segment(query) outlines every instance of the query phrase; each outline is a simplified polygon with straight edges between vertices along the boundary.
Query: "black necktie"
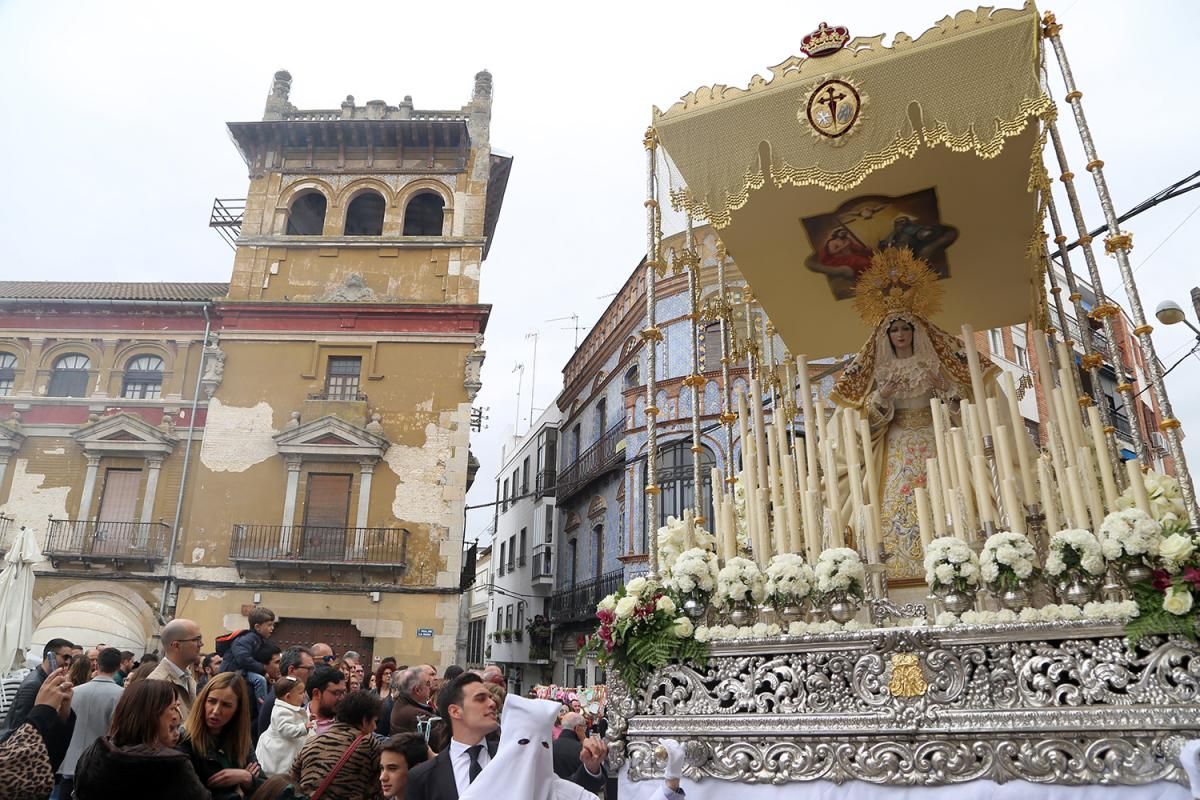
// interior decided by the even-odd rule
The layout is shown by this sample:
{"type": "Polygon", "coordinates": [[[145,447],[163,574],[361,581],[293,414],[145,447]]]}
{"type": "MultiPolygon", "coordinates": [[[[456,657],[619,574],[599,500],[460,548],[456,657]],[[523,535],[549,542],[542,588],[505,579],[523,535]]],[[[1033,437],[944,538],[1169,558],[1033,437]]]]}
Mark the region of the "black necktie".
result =
{"type": "Polygon", "coordinates": [[[470,758],[469,773],[469,783],[473,783],[482,770],[482,765],[479,763],[478,758],[483,749],[484,744],[478,744],[467,748],[467,752],[470,758]]]}

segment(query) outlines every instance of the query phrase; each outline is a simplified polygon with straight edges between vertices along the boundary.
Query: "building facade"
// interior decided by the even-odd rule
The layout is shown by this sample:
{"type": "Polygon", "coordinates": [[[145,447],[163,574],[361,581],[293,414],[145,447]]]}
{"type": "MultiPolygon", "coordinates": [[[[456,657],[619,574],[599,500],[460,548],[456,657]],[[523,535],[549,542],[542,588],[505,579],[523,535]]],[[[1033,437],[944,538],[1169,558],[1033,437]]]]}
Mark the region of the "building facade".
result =
{"type": "Polygon", "coordinates": [[[492,654],[490,660],[504,669],[511,691],[524,694],[535,685],[552,682],[550,627],[550,598],[554,584],[554,536],[556,521],[555,489],[557,474],[560,413],[553,405],[542,413],[522,437],[513,437],[505,449],[496,482],[496,500],[492,549],[494,555],[487,632],[492,654]]]}
{"type": "Polygon", "coordinates": [[[275,638],[282,645],[319,641],[407,663],[450,664],[455,658],[463,548],[463,498],[470,480],[469,417],[483,359],[482,338],[490,308],[478,303],[479,273],[496,225],[511,159],[490,153],[491,75],[478,73],[469,104],[455,110],[415,111],[410,98],[393,107],[380,100],[328,110],[297,110],[288,100],[292,77],[276,73],[261,121],[229,123],[232,140],[250,170],[244,204],[219,201],[213,215],[236,250],[229,284],[0,283],[0,459],[0,515],[38,531],[48,558],[35,583],[37,644],[55,635],[145,650],[163,618],[179,616],[197,620],[208,639],[245,625],[244,613],[256,603],[271,607],[281,618],[275,638]]]}

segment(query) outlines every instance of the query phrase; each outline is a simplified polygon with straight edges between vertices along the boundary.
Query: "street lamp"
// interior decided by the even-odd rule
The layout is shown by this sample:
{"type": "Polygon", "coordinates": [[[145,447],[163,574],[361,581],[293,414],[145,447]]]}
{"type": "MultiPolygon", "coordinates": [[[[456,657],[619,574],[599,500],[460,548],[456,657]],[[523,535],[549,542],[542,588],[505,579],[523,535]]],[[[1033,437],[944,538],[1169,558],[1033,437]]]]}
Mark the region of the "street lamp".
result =
{"type": "MultiPolygon", "coordinates": [[[[1155,315],[1159,322],[1165,325],[1173,325],[1182,322],[1200,338],[1200,330],[1187,319],[1186,314],[1181,305],[1172,300],[1164,300],[1156,308],[1155,315]]],[[[1192,289],[1192,300],[1197,306],[1197,313],[1200,317],[1200,289],[1192,289]]]]}

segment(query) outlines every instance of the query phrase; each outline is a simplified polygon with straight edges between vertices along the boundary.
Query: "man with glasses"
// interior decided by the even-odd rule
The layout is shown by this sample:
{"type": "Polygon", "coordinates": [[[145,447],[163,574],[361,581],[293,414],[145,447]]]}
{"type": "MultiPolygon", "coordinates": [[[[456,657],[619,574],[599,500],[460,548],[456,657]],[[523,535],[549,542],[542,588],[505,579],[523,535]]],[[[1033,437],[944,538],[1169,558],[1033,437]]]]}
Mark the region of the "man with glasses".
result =
{"type": "Polygon", "coordinates": [[[37,695],[48,675],[56,669],[69,666],[73,657],[74,645],[66,639],[56,638],[47,642],[43,649],[43,658],[41,663],[25,677],[17,691],[10,708],[4,730],[0,738],[6,737],[9,733],[16,730],[25,723],[33,707],[37,695]]]}
{"type": "Polygon", "coordinates": [[[315,722],[314,729],[316,735],[322,734],[335,723],[337,708],[347,693],[346,677],[342,672],[326,665],[320,665],[315,667],[305,686],[309,698],[308,711],[315,722]]]}
{"type": "Polygon", "coordinates": [[[176,618],[165,625],[160,635],[164,657],[157,666],[146,678],[165,681],[172,684],[180,704],[180,712],[183,719],[187,718],[196,696],[196,684],[192,672],[193,665],[197,663],[201,657],[203,637],[197,624],[189,619],[176,618]]]}

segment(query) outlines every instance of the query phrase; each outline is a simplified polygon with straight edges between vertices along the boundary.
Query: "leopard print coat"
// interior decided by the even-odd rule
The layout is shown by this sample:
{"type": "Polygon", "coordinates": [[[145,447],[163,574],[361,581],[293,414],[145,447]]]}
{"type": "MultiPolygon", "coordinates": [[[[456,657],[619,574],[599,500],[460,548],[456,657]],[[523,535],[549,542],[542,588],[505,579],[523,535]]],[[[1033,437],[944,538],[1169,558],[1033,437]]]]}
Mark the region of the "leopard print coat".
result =
{"type": "Polygon", "coordinates": [[[46,745],[39,731],[31,724],[25,723],[0,745],[0,800],[44,800],[49,797],[54,785],[51,761],[46,745]]]}

